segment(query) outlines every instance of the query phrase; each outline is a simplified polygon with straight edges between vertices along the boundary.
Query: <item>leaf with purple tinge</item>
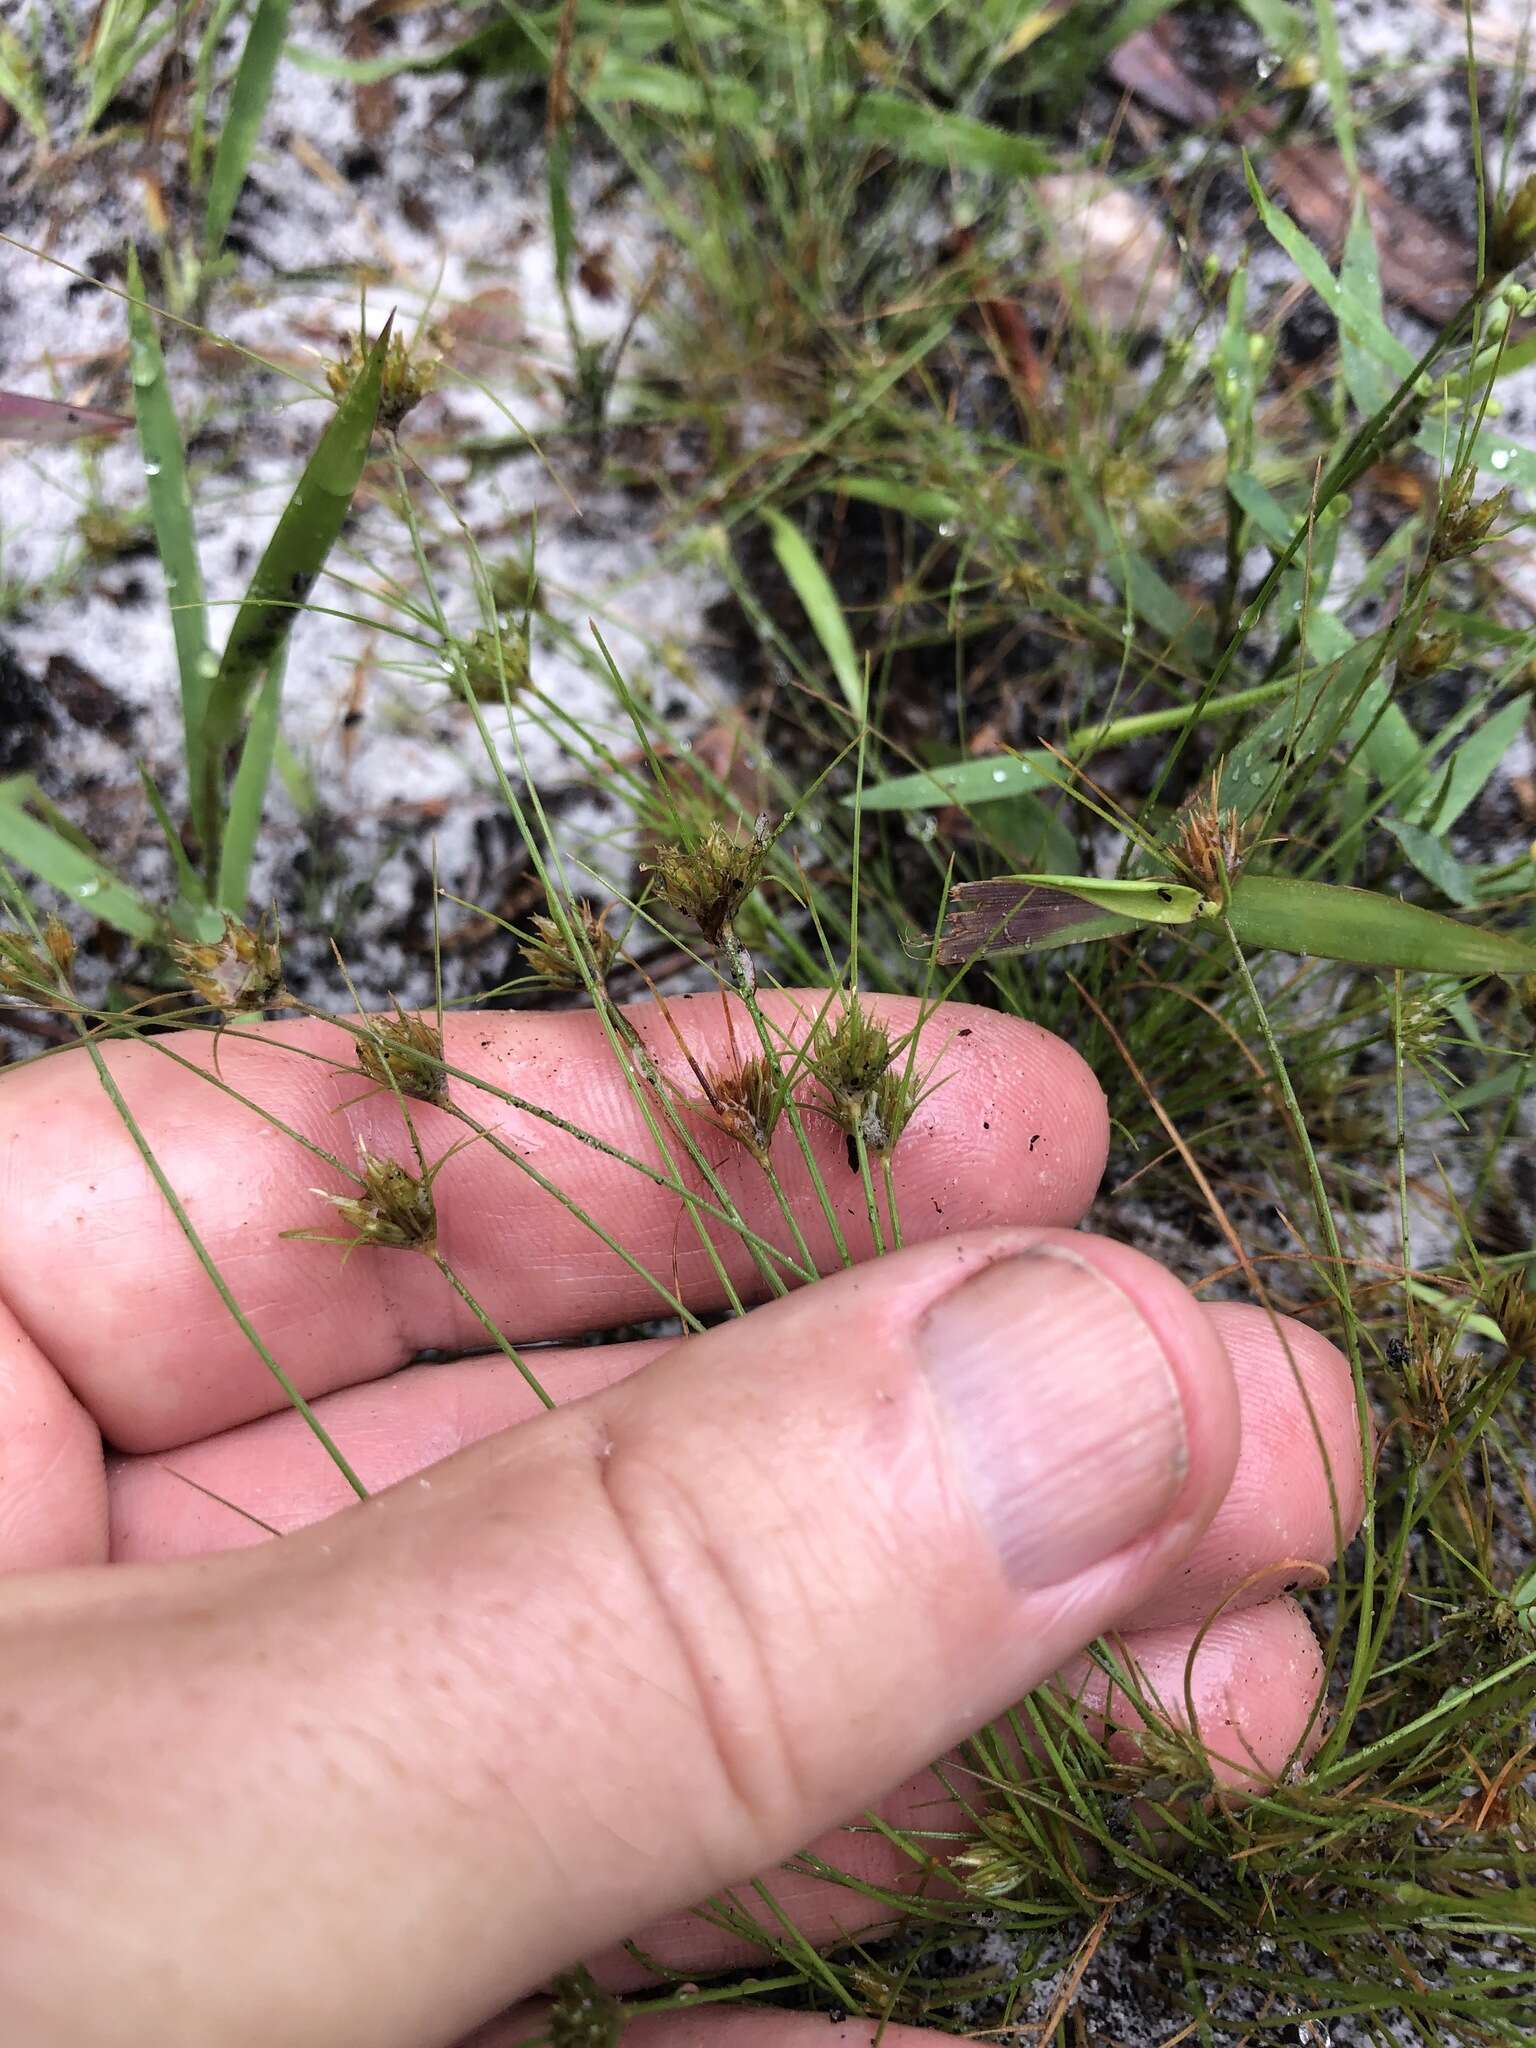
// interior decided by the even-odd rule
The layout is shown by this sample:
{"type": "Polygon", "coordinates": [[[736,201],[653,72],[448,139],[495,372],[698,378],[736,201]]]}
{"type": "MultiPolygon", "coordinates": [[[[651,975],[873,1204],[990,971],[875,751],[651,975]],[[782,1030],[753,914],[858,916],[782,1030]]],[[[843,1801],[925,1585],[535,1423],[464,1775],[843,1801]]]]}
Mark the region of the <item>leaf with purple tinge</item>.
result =
{"type": "Polygon", "coordinates": [[[35,444],[59,443],[101,435],[116,435],[133,425],[128,417],[99,409],[0,390],[0,439],[35,444]]]}

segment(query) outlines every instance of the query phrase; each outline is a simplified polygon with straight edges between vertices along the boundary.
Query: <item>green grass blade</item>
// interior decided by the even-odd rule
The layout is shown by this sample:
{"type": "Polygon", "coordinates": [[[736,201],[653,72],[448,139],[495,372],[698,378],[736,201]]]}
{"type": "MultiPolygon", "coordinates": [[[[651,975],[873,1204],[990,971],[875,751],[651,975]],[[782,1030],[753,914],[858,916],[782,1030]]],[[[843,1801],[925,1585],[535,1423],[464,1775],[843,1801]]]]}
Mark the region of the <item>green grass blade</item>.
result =
{"type": "Polygon", "coordinates": [[[957,805],[967,808],[1034,793],[1044,785],[1060,785],[1064,778],[1064,764],[1041,750],[1017,755],[989,755],[892,778],[868,787],[862,792],[862,808],[866,811],[925,809],[957,805]]]}
{"type": "Polygon", "coordinates": [[[1444,835],[1480,793],[1525,728],[1531,707],[1527,698],[1516,697],[1474,730],[1452,757],[1446,772],[1431,778],[1422,805],[1409,812],[1410,820],[1435,835],[1444,835]]]}
{"type": "Polygon", "coordinates": [[[793,588],[824,651],[850,709],[861,721],[865,715],[865,683],[862,668],[840,603],[833,586],[801,532],[781,513],[766,507],[762,516],[768,525],[776,558],[793,588]]]}
{"type": "Polygon", "coordinates": [[[171,397],[154,317],[144,300],[142,277],[136,253],[130,245],[127,266],[128,310],[133,398],[152,524],[170,606],[181,690],[185,756],[189,769],[198,757],[199,736],[212,666],[208,653],[206,608],[182,440],[171,397]]]}
{"type": "Polygon", "coordinates": [[[945,491],[926,488],[917,484],[875,476],[838,476],[817,487],[830,493],[869,503],[901,513],[929,525],[938,526],[962,517],[963,508],[959,498],[945,491]]]}
{"type": "Polygon", "coordinates": [[[856,99],[848,118],[848,131],[864,141],[881,144],[906,161],[1008,178],[1023,178],[1041,174],[1053,168],[1054,159],[1046,146],[1036,139],[1007,132],[984,121],[904,98],[894,92],[875,90],[856,99]]]}
{"type": "Polygon", "coordinates": [[[1250,194],[1265,229],[1291,259],[1351,338],[1390,373],[1394,382],[1408,375],[1416,367],[1412,352],[1390,332],[1380,314],[1361,301],[1336,276],[1322,253],[1265,193],[1251,162],[1245,155],[1244,162],[1250,194]]]}
{"type": "Polygon", "coordinates": [[[141,760],[138,765],[141,782],[152,811],[160,828],[177,877],[180,906],[191,915],[175,918],[178,923],[184,923],[199,936],[217,937],[222,928],[222,922],[206,901],[206,892],[188,855],[174,821],[145,763],[141,760]]]}
{"type": "Polygon", "coordinates": [[[31,813],[24,805],[25,781],[0,785],[0,853],[72,900],[86,906],[92,914],[137,940],[152,940],[160,934],[160,922],[148,904],[89,852],[31,813]]]}
{"type": "Polygon", "coordinates": [[[0,99],[7,103],[45,149],[50,143],[48,123],[32,64],[21,42],[12,29],[0,24],[0,99]]]}
{"type": "Polygon", "coordinates": [[[221,852],[217,892],[217,906],[238,916],[243,914],[249,891],[249,877],[276,751],[285,662],[282,654],[271,663],[258,696],[247,728],[238,767],[231,790],[221,852]]]}
{"type": "Polygon", "coordinates": [[[1458,908],[1473,908],[1477,901],[1476,872],[1451,854],[1442,840],[1433,833],[1392,817],[1382,817],[1379,822],[1397,841],[1416,870],[1458,908]]]}
{"type": "Polygon", "coordinates": [[[343,525],[365,468],[376,419],[392,315],[370,350],[363,367],[322,434],[280,518],[239,609],[204,709],[196,778],[205,852],[210,874],[216,874],[223,813],[222,778],[226,750],[236,741],[261,678],[284,650],[289,633],[343,525]]]}
{"type": "Polygon", "coordinates": [[[210,258],[220,251],[243,186],[265,113],[287,29],[290,0],[258,0],[236,74],[210,174],[204,226],[204,254],[210,258]]]}
{"type": "Polygon", "coordinates": [[[1286,877],[1242,875],[1234,885],[1227,915],[1234,934],[1242,944],[1387,969],[1397,968],[1453,975],[1505,974],[1518,976],[1536,972],[1536,944],[1508,934],[1463,923],[1433,911],[1374,892],[1286,877]]]}
{"type": "Polygon", "coordinates": [[[551,232],[553,244],[557,288],[563,296],[567,293],[575,245],[574,219],[570,194],[571,124],[565,120],[549,139],[547,158],[547,178],[551,232]]]}

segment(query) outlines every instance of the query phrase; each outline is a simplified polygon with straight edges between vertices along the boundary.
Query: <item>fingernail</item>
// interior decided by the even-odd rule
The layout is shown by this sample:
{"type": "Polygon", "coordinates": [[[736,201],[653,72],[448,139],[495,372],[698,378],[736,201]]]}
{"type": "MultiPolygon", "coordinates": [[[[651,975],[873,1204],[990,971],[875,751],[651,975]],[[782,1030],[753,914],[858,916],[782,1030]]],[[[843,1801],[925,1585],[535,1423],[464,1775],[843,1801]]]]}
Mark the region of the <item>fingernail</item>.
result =
{"type": "Polygon", "coordinates": [[[1087,1261],[1068,1249],[1043,1248],[996,1263],[930,1309],[918,1339],[962,1478],[1012,1581],[1025,1589],[1057,1584],[1098,1563],[1156,1525],[1176,1497],[1188,1466],[1188,1444],[1179,1386],[1157,1336],[1128,1295],[1087,1261]]]}

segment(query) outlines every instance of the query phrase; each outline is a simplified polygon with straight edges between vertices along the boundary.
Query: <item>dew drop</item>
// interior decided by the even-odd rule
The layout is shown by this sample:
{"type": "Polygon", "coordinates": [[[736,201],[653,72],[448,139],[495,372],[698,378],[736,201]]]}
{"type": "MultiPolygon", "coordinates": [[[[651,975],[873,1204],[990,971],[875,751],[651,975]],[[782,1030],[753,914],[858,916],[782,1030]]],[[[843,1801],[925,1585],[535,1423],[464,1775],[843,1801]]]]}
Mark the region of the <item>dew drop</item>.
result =
{"type": "Polygon", "coordinates": [[[1501,447],[1493,450],[1489,458],[1490,465],[1494,470],[1502,472],[1507,468],[1511,459],[1511,451],[1501,447]]]}
{"type": "Polygon", "coordinates": [[[152,479],[160,476],[162,465],[158,460],[153,458],[146,458],[144,465],[144,471],[146,476],[152,479]]]}
{"type": "Polygon", "coordinates": [[[217,676],[220,664],[217,656],[210,650],[205,649],[198,657],[197,668],[200,675],[206,679],[212,679],[217,676]]]}
{"type": "Polygon", "coordinates": [[[996,783],[1001,784],[1006,782],[1007,778],[1007,771],[1000,767],[992,770],[992,780],[996,783]]]}
{"type": "Polygon", "coordinates": [[[95,897],[100,893],[102,885],[99,879],[90,877],[76,885],[73,892],[77,898],[83,901],[87,901],[95,897]]]}

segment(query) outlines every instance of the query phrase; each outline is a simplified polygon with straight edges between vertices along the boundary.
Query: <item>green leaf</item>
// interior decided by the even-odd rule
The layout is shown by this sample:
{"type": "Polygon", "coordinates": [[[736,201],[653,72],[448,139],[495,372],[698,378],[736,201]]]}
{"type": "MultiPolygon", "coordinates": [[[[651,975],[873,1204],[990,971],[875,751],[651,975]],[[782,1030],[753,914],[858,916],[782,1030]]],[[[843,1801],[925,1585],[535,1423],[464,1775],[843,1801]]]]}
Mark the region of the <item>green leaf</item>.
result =
{"type": "Polygon", "coordinates": [[[1525,728],[1530,709],[1528,698],[1516,697],[1481,724],[1457,750],[1443,773],[1433,780],[1420,805],[1408,812],[1411,821],[1424,827],[1430,834],[1444,835],[1482,791],[1512,745],[1525,728]]]}
{"type": "Polygon", "coordinates": [[[774,553],[791,584],[824,651],[850,709],[861,721],[865,715],[865,679],[844,614],[832,585],[800,530],[780,512],[767,507],[762,514],[770,532],[774,553]]]}
{"type": "Polygon", "coordinates": [[[937,526],[960,519],[961,508],[958,500],[942,491],[880,477],[840,476],[823,483],[821,489],[899,512],[930,525],[937,526]]]}
{"type": "Polygon", "coordinates": [[[1449,900],[1461,908],[1472,908],[1478,900],[1475,872],[1449,852],[1442,840],[1431,832],[1387,815],[1379,821],[1397,840],[1414,868],[1449,900]]]}
{"type": "Polygon", "coordinates": [[[1266,230],[1292,259],[1300,272],[1338,319],[1342,334],[1348,331],[1353,340],[1391,373],[1394,386],[1414,369],[1415,357],[1390,331],[1380,315],[1353,295],[1334,274],[1325,257],[1280,208],[1276,207],[1264,192],[1250,158],[1245,154],[1244,165],[1250,193],[1266,230]]]}
{"type": "MultiPolygon", "coordinates": [[[[1384,325],[1384,305],[1375,240],[1364,202],[1357,192],[1347,232],[1340,273],[1341,290],[1384,325]]],[[[1394,385],[1377,358],[1347,325],[1340,325],[1341,366],[1348,395],[1362,417],[1373,417],[1391,398],[1394,385]]]]}
{"type": "Polygon", "coordinates": [[[1053,168],[1053,155],[1041,140],[1014,134],[967,115],[944,111],[888,91],[878,90],[862,94],[853,104],[846,124],[849,132],[863,140],[884,145],[900,158],[944,169],[953,166],[970,172],[1009,178],[1023,178],[1042,174],[1053,168]]]}
{"type": "Polygon", "coordinates": [[[1013,798],[1039,790],[1042,785],[1064,786],[1064,764],[1041,749],[1022,754],[984,756],[892,778],[865,787],[859,803],[864,811],[932,809],[952,805],[968,808],[1013,798]]]}
{"type": "Polygon", "coordinates": [[[1376,967],[1470,976],[1490,973],[1520,975],[1536,972],[1536,943],[1466,923],[1383,894],[1288,877],[1243,874],[1233,887],[1227,917],[1240,944],[1376,967]]]}
{"type": "Polygon", "coordinates": [[[32,62],[20,40],[12,29],[0,23],[0,100],[7,102],[40,144],[46,148],[50,142],[48,123],[32,62]]]}
{"type": "Polygon", "coordinates": [[[551,232],[554,253],[556,284],[562,295],[567,292],[575,239],[569,184],[571,153],[571,123],[564,120],[550,140],[547,152],[547,179],[551,232]]]}
{"type": "Polygon", "coordinates": [[[207,902],[206,892],[188,855],[168,809],[145,763],[141,760],[138,764],[140,779],[152,811],[160,827],[167,851],[177,875],[179,902],[174,916],[178,922],[196,926],[200,936],[205,929],[209,937],[215,937],[222,929],[222,921],[207,902]]]}
{"type": "Polygon", "coordinates": [[[206,608],[182,441],[171,397],[154,317],[143,298],[143,282],[136,253],[130,243],[127,264],[128,309],[132,389],[151,519],[165,581],[177,658],[182,707],[185,758],[190,772],[198,756],[200,730],[213,667],[208,650],[206,608]]]}
{"type": "Polygon", "coordinates": [[[1227,489],[1233,498],[1254,523],[1265,540],[1275,549],[1283,550],[1289,543],[1298,523],[1297,518],[1287,512],[1280,502],[1250,471],[1236,471],[1228,474],[1227,489]]]}
{"type": "Polygon", "coordinates": [[[198,764],[198,820],[207,858],[216,863],[222,820],[222,780],[225,752],[237,738],[260,680],[277,658],[345,520],[365,468],[377,415],[384,362],[393,314],[370,349],[363,366],[323,432],[276,527],[238,611],[204,709],[198,764]]]}
{"type": "Polygon", "coordinates": [[[1083,477],[1073,474],[1073,494],[1101,550],[1098,567],[1123,592],[1134,614],[1169,643],[1184,647],[1200,658],[1210,654],[1211,640],[1209,624],[1196,613],[1142,554],[1127,545],[1083,477]]]}
{"type": "Polygon", "coordinates": [[[0,852],[105,922],[138,940],[152,940],[160,933],[160,922],[149,905],[95,856],[25,808],[26,778],[0,785],[0,852]]]}
{"type": "Polygon", "coordinates": [[[1137,922],[1159,925],[1183,925],[1192,922],[1201,911],[1204,899],[1196,888],[1159,878],[1104,879],[1069,875],[1047,874],[1004,878],[1061,891],[1093,907],[1137,922]]]}
{"type": "Polygon", "coordinates": [[[237,70],[209,178],[203,237],[205,255],[212,257],[221,249],[247,173],[264,117],[287,28],[291,0],[257,0],[237,70]]]}
{"type": "Polygon", "coordinates": [[[217,897],[218,906],[236,916],[243,916],[249,891],[249,877],[277,743],[285,657],[282,653],[271,664],[252,713],[230,795],[226,825],[222,842],[217,897]]]}
{"type": "Polygon", "coordinates": [[[1286,0],[1240,0],[1241,6],[1258,28],[1275,54],[1284,58],[1303,48],[1309,40],[1310,26],[1306,16],[1286,0]]]}

